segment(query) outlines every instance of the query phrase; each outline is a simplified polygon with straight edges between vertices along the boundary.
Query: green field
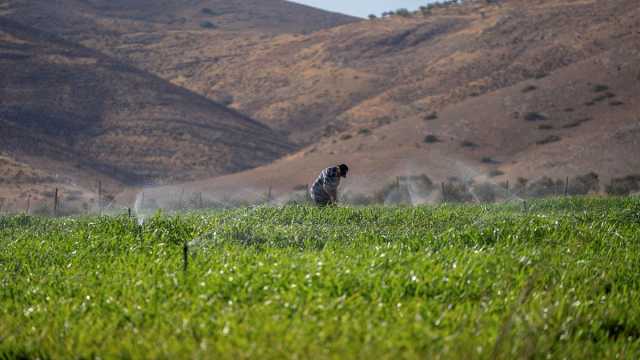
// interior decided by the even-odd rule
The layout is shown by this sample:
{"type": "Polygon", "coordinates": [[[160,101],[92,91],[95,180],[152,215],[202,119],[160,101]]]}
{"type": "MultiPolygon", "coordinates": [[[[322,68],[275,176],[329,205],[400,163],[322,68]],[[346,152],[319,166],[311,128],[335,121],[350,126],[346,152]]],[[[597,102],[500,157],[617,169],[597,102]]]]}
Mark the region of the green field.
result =
{"type": "Polygon", "coordinates": [[[448,205],[412,208],[362,208],[258,207],[217,212],[153,216],[141,226],[127,216],[47,219],[21,216],[0,218],[0,358],[500,358],[639,358],[640,352],[640,199],[577,199],[534,200],[525,212],[521,203],[494,205],[448,205]],[[189,241],[187,271],[183,271],[183,241],[189,241]]]}

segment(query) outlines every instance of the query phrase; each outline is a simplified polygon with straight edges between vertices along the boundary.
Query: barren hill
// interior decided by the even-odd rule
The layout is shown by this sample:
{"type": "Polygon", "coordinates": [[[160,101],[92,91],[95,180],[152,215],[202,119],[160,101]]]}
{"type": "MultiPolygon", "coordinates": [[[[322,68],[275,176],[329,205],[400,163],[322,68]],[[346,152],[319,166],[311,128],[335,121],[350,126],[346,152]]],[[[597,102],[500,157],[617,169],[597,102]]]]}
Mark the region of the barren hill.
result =
{"type": "Polygon", "coordinates": [[[293,33],[307,33],[359,20],[357,18],[329,12],[282,0],[90,0],[60,0],[56,1],[38,0],[9,0],[0,6],[0,15],[7,16],[40,29],[61,35],[89,41],[129,34],[163,31],[215,30],[249,32],[254,31],[266,34],[293,33]]]}
{"type": "Polygon", "coordinates": [[[640,82],[636,60],[640,46],[613,49],[598,56],[552,72],[542,79],[534,79],[459,102],[426,119],[413,117],[391,123],[373,130],[350,131],[337,136],[330,137],[269,165],[230,175],[146,191],[159,198],[185,188],[194,193],[203,193],[218,199],[263,199],[268,188],[275,199],[288,199],[293,192],[301,190],[313,180],[319,170],[330,165],[345,162],[351,166],[351,175],[342,186],[344,192],[359,195],[371,193],[394,181],[396,176],[426,174],[436,183],[453,177],[497,184],[509,180],[513,184],[519,177],[533,182],[545,176],[562,179],[592,172],[598,173],[602,187],[612,178],[640,173],[640,106],[638,101],[640,82]],[[585,74],[590,74],[589,79],[582,79],[585,74]]]}
{"type": "MultiPolygon", "coordinates": [[[[353,22],[351,18],[314,28],[312,34],[283,28],[275,30],[241,22],[214,21],[224,3],[194,2],[183,22],[167,21],[144,6],[123,15],[113,15],[113,9],[93,6],[90,11],[71,11],[77,21],[68,21],[54,13],[45,25],[41,6],[15,6],[25,2],[13,1],[3,8],[8,17],[62,34],[67,39],[97,49],[215,101],[222,102],[286,134],[305,149],[270,165],[192,185],[213,190],[256,186],[262,192],[270,185],[284,192],[309,182],[319,168],[340,160],[352,163],[365,181],[353,180],[352,184],[378,186],[396,174],[426,172],[437,181],[452,176],[482,176],[491,173],[494,181],[520,176],[535,178],[546,175],[566,176],[596,170],[604,179],[640,171],[631,154],[637,153],[638,71],[640,12],[636,0],[543,0],[537,1],[507,0],[488,4],[484,1],[466,1],[459,5],[437,7],[426,14],[353,22]]],[[[250,24],[257,16],[246,17],[250,24]]],[[[233,4],[252,4],[248,0],[233,4]]]]}
{"type": "Polygon", "coordinates": [[[254,167],[274,160],[292,149],[285,139],[264,125],[212,101],[89,49],[75,45],[0,17],[0,124],[2,131],[0,150],[20,164],[26,164],[49,174],[62,174],[82,185],[98,177],[105,179],[105,183],[130,185],[151,182],[168,182],[222,174],[254,167]]]}
{"type": "Polygon", "coordinates": [[[472,3],[437,10],[427,17],[397,18],[355,23],[302,36],[283,35],[270,40],[221,47],[192,38],[193,43],[182,48],[181,64],[170,64],[177,56],[160,56],[166,51],[171,55],[178,46],[178,40],[166,39],[168,45],[156,44],[143,53],[130,52],[132,61],[177,83],[211,97],[226,93],[235,108],[279,129],[291,132],[293,139],[304,144],[312,143],[320,135],[327,135],[357,127],[375,127],[412,116],[426,116],[449,105],[530,79],[547,75],[555,70],[586,59],[637,38],[638,7],[636,1],[578,1],[504,2],[500,7],[472,3]]]}
{"type": "MultiPolygon", "coordinates": [[[[439,9],[425,18],[395,18],[343,26],[299,38],[279,37],[282,48],[260,47],[266,52],[219,71],[218,76],[232,72],[235,66],[260,67],[260,83],[240,74],[248,100],[236,94],[236,106],[273,125],[288,129],[308,143],[322,133],[330,135],[271,165],[241,173],[186,185],[198,191],[218,193],[273,187],[273,192],[283,194],[310,182],[320,168],[341,161],[352,163],[354,177],[345,184],[349,191],[377,189],[397,175],[425,173],[438,182],[451,177],[483,178],[495,183],[520,177],[534,180],[546,175],[563,178],[593,171],[599,174],[603,185],[608,179],[640,172],[636,154],[640,153],[640,70],[637,65],[640,52],[640,10],[635,1],[541,1],[537,2],[511,1],[498,6],[472,5],[439,9]],[[271,83],[266,79],[279,79],[281,84],[261,93],[271,83]],[[288,62],[274,55],[291,51],[288,62]]],[[[228,81],[229,91],[239,86],[228,81]]],[[[206,72],[191,79],[195,84],[206,72]]]]}
{"type": "MultiPolygon", "coordinates": [[[[130,20],[122,23],[124,15],[115,16],[111,7],[94,7],[83,19],[96,23],[94,32],[87,33],[83,27],[63,18],[51,24],[41,24],[35,19],[47,7],[36,5],[21,8],[10,4],[13,18],[61,33],[70,39],[111,54],[173,82],[217,101],[221,101],[258,120],[290,134],[291,139],[301,144],[310,144],[320,137],[360,127],[372,128],[412,116],[425,116],[446,106],[530,79],[547,75],[555,70],[598,55],[633,38],[638,25],[638,8],[635,0],[603,1],[546,0],[534,2],[517,0],[501,1],[496,5],[488,5],[483,1],[468,1],[461,5],[436,8],[429,14],[355,22],[345,19],[330,21],[331,25],[346,25],[323,29],[306,35],[271,32],[242,24],[247,31],[235,31],[232,25],[201,28],[202,8],[210,9],[212,14],[224,13],[225,2],[194,2],[185,7],[182,2],[166,2],[191,10],[187,23],[180,25],[167,22],[137,20],[163,18],[138,0],[128,5],[130,20]],[[57,23],[63,23],[65,30],[61,30],[57,23]]],[[[276,8],[276,2],[265,2],[259,7],[250,0],[234,1],[234,6],[251,21],[262,18],[254,13],[259,9],[276,8]]],[[[303,12],[299,15],[313,24],[316,17],[303,12]]],[[[65,0],[67,8],[76,9],[80,6],[65,0]]],[[[171,10],[170,14],[183,14],[177,10],[171,10]]],[[[56,15],[45,17],[53,22],[56,15]]]]}

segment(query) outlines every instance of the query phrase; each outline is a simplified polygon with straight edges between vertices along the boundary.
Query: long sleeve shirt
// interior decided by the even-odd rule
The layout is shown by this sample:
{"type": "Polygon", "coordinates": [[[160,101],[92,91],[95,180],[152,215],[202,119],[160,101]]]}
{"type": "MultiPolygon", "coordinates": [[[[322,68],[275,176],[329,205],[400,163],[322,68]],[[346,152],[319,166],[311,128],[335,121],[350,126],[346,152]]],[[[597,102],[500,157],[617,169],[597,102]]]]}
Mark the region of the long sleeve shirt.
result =
{"type": "Polygon", "coordinates": [[[313,200],[317,203],[327,203],[337,199],[337,190],[340,183],[340,178],[337,167],[330,167],[323,170],[311,186],[310,193],[313,200]]]}

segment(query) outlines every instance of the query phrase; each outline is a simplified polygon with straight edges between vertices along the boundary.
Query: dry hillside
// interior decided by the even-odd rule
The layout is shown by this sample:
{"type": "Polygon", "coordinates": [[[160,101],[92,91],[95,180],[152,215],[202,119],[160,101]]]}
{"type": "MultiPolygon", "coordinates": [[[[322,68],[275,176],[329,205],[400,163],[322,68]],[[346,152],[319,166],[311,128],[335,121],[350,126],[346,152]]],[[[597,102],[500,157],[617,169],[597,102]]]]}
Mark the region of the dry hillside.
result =
{"type": "Polygon", "coordinates": [[[513,184],[519,177],[534,181],[544,176],[563,179],[594,171],[600,176],[600,183],[603,187],[611,178],[640,173],[640,107],[638,102],[640,79],[637,59],[640,47],[622,49],[613,49],[598,56],[552,72],[546,78],[530,80],[457,103],[426,119],[415,117],[397,121],[370,131],[351,131],[338,136],[330,137],[269,165],[230,175],[147,191],[149,195],[163,200],[165,194],[173,194],[184,189],[219,199],[263,199],[271,186],[273,198],[287,199],[290,194],[310,183],[321,168],[345,161],[352,167],[351,175],[342,186],[346,193],[368,195],[393,181],[397,175],[427,175],[437,183],[453,177],[497,184],[509,180],[513,184]],[[589,80],[580,80],[585,74],[590,74],[589,80]]]}
{"type": "Polygon", "coordinates": [[[7,0],[0,7],[0,15],[7,16],[42,30],[80,40],[93,41],[100,39],[107,40],[128,34],[144,35],[162,31],[219,30],[231,32],[250,32],[255,31],[267,34],[292,33],[307,33],[355,21],[353,17],[329,12],[282,0],[100,0],[7,0]],[[214,26],[209,27],[205,22],[214,26]]]}
{"type": "MultiPolygon", "coordinates": [[[[453,103],[548,74],[559,68],[584,60],[627,42],[637,28],[637,2],[633,0],[606,1],[544,0],[535,2],[514,0],[488,5],[483,1],[469,1],[462,5],[436,9],[428,16],[397,17],[351,23],[346,19],[336,19],[330,24],[348,23],[304,35],[271,31],[242,23],[238,27],[222,24],[210,29],[200,27],[202,8],[210,9],[214,14],[226,12],[224,2],[197,2],[184,7],[182,2],[169,2],[173,7],[158,7],[162,17],[138,0],[128,5],[128,18],[107,8],[93,6],[82,19],[93,22],[94,31],[86,33],[84,26],[60,15],[40,16],[51,23],[35,21],[46,7],[37,4],[25,7],[10,5],[12,17],[114,55],[186,88],[227,104],[271,126],[291,134],[291,139],[302,144],[310,144],[322,135],[329,135],[356,127],[372,128],[412,116],[423,116],[453,103]],[[183,16],[190,21],[181,25],[154,20],[165,16],[183,16]]],[[[275,9],[278,2],[265,2],[259,7],[250,1],[236,1],[234,6],[239,13],[247,13],[247,8],[275,9]]],[[[70,0],[65,0],[66,14],[77,14],[79,5],[70,0]]],[[[315,25],[315,14],[301,13],[301,17],[315,25]]],[[[274,23],[285,24],[289,22],[273,17],[274,23]]]]}
{"type": "Polygon", "coordinates": [[[230,109],[89,49],[75,45],[0,17],[0,96],[0,124],[2,131],[0,151],[20,163],[24,163],[50,174],[58,173],[81,184],[91,183],[98,176],[113,185],[131,185],[152,182],[169,182],[223,174],[254,167],[275,160],[292,149],[286,139],[259,123],[230,109]]]}
{"type": "Polygon", "coordinates": [[[640,10],[636,0],[506,0],[488,4],[484,1],[466,1],[461,5],[435,8],[430,14],[362,21],[305,9],[300,21],[278,20],[276,16],[240,16],[250,10],[279,11],[282,2],[233,1],[238,16],[223,15],[229,2],[201,1],[168,1],[153,9],[138,0],[116,9],[101,2],[62,0],[66,10],[46,12],[42,1],[10,1],[3,7],[4,15],[106,53],[189,90],[232,107],[285,134],[303,149],[270,165],[189,185],[214,192],[253,188],[262,194],[269,185],[283,193],[310,181],[319,168],[340,160],[354,164],[354,176],[347,185],[355,188],[380,186],[396,174],[424,172],[437,181],[453,176],[480,177],[491,173],[494,182],[521,177],[534,179],[544,175],[569,176],[595,170],[603,179],[640,172],[640,165],[631,154],[638,153],[639,86],[640,10]],[[293,24],[309,23],[313,28],[296,28],[293,24]]]}
{"type": "MultiPolygon", "coordinates": [[[[372,23],[360,23],[320,32],[288,43],[308,42],[298,51],[313,55],[306,58],[316,64],[340,64],[340,69],[354,73],[349,82],[343,74],[335,79],[345,81],[345,86],[330,86],[331,102],[313,92],[320,91],[315,85],[299,91],[300,97],[279,103],[288,109],[296,108],[296,99],[318,101],[316,122],[302,121],[313,118],[314,105],[299,106],[300,115],[294,117],[313,134],[329,124],[341,130],[274,164],[237,174],[180,186],[210,193],[246,193],[245,189],[257,189],[263,194],[270,185],[276,193],[283,194],[312,181],[318,169],[339,161],[352,163],[354,177],[344,185],[347,191],[372,190],[390,181],[395,175],[425,173],[438,182],[450,177],[483,178],[496,183],[521,177],[534,180],[546,175],[563,178],[593,171],[599,174],[603,185],[611,178],[640,172],[636,154],[640,153],[640,67],[640,10],[635,1],[546,1],[532,2],[512,1],[497,7],[481,6],[484,16],[471,5],[440,10],[431,18],[378,20],[372,23]],[[362,88],[373,93],[364,100],[349,103],[344,91],[351,91],[359,82],[373,81],[362,88]],[[337,109],[342,100],[347,110],[337,109]]],[[[331,83],[331,72],[305,65],[301,70],[316,71],[318,84],[331,83]]],[[[281,96],[286,90],[280,89],[264,96],[281,96]]],[[[258,117],[269,123],[262,110],[257,110],[258,117]]],[[[278,72],[283,76],[296,76],[294,72],[278,72]]],[[[272,73],[264,78],[277,77],[272,73]]],[[[302,65],[305,58],[297,58],[302,65]]]]}

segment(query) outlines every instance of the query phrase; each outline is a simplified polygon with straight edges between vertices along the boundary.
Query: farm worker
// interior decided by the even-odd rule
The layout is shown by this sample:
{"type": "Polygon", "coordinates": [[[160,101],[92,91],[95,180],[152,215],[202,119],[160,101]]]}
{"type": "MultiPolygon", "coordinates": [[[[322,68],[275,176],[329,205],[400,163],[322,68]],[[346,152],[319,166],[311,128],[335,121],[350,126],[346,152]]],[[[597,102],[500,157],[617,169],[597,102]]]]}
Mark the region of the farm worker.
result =
{"type": "Polygon", "coordinates": [[[340,177],[346,178],[349,169],[347,165],[341,163],[341,165],[324,169],[317,178],[309,190],[310,191],[310,195],[315,204],[320,206],[333,205],[337,204],[337,192],[340,181],[340,177]]]}

